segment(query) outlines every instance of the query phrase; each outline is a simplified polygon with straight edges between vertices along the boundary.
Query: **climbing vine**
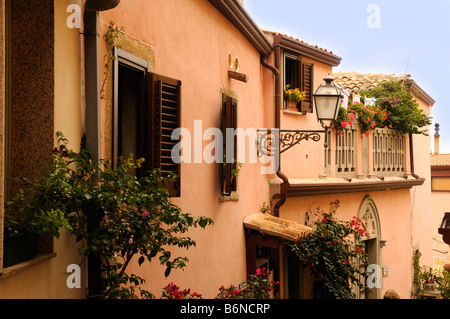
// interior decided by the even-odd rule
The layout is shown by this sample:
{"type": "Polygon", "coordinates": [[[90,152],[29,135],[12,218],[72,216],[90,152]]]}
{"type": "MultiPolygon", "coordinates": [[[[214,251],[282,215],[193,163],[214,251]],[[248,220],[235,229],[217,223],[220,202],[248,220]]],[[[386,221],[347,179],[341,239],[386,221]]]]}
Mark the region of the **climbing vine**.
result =
{"type": "Polygon", "coordinates": [[[109,72],[112,68],[112,64],[115,60],[114,51],[114,47],[117,46],[115,42],[119,36],[124,30],[123,26],[119,28],[112,20],[109,26],[103,37],[104,37],[107,51],[105,55],[105,67],[104,78],[100,92],[100,96],[103,101],[104,97],[105,84],[106,84],[109,72]]]}

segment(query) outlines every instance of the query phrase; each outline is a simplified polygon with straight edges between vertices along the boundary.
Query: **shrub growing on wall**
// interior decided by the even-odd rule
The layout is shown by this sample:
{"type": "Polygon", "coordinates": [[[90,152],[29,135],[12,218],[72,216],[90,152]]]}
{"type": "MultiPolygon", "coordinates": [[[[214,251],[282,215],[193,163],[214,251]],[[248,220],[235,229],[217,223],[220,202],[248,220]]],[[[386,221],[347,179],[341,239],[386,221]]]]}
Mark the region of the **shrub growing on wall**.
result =
{"type": "Polygon", "coordinates": [[[184,234],[192,227],[204,228],[214,222],[207,217],[195,217],[187,213],[183,213],[180,208],[171,202],[168,191],[164,188],[164,184],[175,177],[163,178],[157,169],[138,179],[132,172],[141,165],[143,158],[135,161],[131,158],[121,161],[114,169],[108,160],[101,160],[99,164],[91,161],[88,150],[82,150],[78,153],[67,148],[67,140],[59,131],[57,135],[61,146],[53,151],[53,161],[39,181],[28,183],[28,194],[39,198],[42,209],[55,209],[64,212],[77,241],[81,243],[79,253],[85,257],[93,255],[100,259],[104,294],[108,298],[136,298],[139,290],[142,297],[153,297],[148,291],[139,288],[146,280],[134,274],[128,274],[128,266],[133,262],[141,265],[146,261],[150,262],[158,257],[160,263],[165,269],[165,276],[169,275],[172,269],[180,269],[186,266],[188,259],[182,256],[173,256],[170,250],[171,246],[188,249],[197,243],[184,234]]]}
{"type": "Polygon", "coordinates": [[[341,221],[335,218],[335,213],[339,206],[339,201],[334,201],[331,205],[329,213],[323,212],[318,208],[315,214],[315,219],[310,222],[310,216],[311,212],[307,212],[307,220],[306,224],[314,229],[314,233],[294,243],[288,243],[289,248],[295,253],[300,260],[311,272],[315,279],[314,290],[315,298],[336,299],[352,299],[356,297],[353,288],[357,289],[361,289],[365,288],[364,280],[365,272],[360,265],[366,265],[367,259],[363,237],[367,235],[361,225],[361,221],[355,217],[350,221],[341,221]]]}

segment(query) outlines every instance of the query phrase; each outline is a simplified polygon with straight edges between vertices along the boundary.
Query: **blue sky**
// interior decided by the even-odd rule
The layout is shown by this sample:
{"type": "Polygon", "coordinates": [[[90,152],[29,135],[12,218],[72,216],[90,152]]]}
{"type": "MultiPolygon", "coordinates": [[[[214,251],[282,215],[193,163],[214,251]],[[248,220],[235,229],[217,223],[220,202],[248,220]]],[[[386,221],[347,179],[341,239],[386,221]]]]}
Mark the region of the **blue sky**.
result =
{"type": "MultiPolygon", "coordinates": [[[[450,153],[450,0],[431,0],[427,1],[409,0],[348,0],[336,1],[324,0],[320,1],[286,0],[245,0],[245,7],[255,21],[261,28],[282,33],[330,50],[342,58],[341,65],[333,71],[354,71],[368,73],[404,74],[407,67],[407,73],[437,102],[433,108],[433,124],[430,130],[431,138],[434,134],[434,124],[439,123],[441,128],[440,135],[440,153],[450,153]],[[375,27],[369,28],[371,22],[379,22],[375,27]],[[371,8],[375,5],[376,11],[371,8]]],[[[434,139],[431,139],[430,151],[433,151],[434,139]]]]}

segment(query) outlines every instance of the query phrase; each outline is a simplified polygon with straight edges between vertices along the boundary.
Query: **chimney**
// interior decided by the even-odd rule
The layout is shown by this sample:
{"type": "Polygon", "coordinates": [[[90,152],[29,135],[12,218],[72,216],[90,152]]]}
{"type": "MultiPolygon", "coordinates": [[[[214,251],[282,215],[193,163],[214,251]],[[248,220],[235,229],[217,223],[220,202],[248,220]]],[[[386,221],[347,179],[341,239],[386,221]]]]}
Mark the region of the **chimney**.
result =
{"type": "Polygon", "coordinates": [[[243,8],[244,6],[244,0],[238,0],[238,1],[242,6],[243,8]]]}
{"type": "Polygon", "coordinates": [[[435,124],[435,130],[434,141],[435,139],[434,146],[434,154],[439,154],[439,136],[440,138],[439,131],[439,124],[435,124]]]}

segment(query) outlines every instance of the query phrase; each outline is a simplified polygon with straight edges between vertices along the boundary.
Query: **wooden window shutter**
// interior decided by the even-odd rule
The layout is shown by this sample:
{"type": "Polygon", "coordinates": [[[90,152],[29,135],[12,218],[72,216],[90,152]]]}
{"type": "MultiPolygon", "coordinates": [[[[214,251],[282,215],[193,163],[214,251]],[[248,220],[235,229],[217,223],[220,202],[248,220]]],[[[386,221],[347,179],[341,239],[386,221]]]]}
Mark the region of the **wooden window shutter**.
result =
{"type": "Polygon", "coordinates": [[[231,97],[224,94],[222,96],[221,127],[223,138],[223,163],[220,163],[219,176],[221,191],[223,195],[231,195],[231,192],[237,190],[237,177],[233,175],[233,171],[236,170],[237,165],[236,161],[237,157],[237,138],[235,135],[231,136],[227,136],[227,128],[237,129],[237,101],[231,97]],[[227,143],[233,143],[232,153],[231,155],[233,160],[230,164],[226,162],[227,155],[227,143]],[[230,141],[229,138],[233,138],[233,141],[230,141]]]}
{"type": "Polygon", "coordinates": [[[300,75],[301,81],[301,90],[305,92],[305,98],[300,104],[300,111],[312,113],[313,111],[313,97],[314,91],[313,93],[314,86],[313,81],[314,73],[313,75],[314,67],[313,63],[301,61],[300,75]]]}
{"type": "Polygon", "coordinates": [[[174,163],[171,156],[171,152],[173,148],[179,141],[172,141],[171,136],[173,131],[181,126],[181,81],[153,73],[148,73],[148,101],[150,105],[148,117],[149,119],[149,127],[150,137],[148,141],[149,148],[147,156],[150,162],[150,169],[160,169],[162,177],[166,177],[171,173],[176,175],[177,179],[168,185],[166,187],[172,197],[176,197],[180,196],[180,187],[181,169],[180,164],[174,163]]]}

